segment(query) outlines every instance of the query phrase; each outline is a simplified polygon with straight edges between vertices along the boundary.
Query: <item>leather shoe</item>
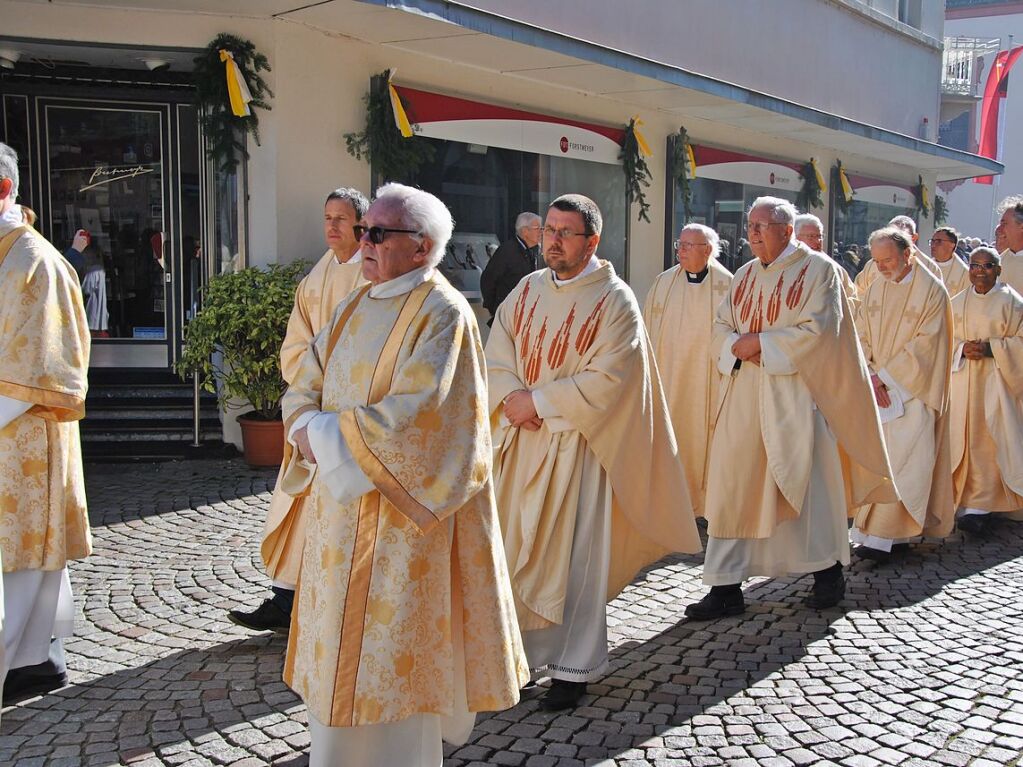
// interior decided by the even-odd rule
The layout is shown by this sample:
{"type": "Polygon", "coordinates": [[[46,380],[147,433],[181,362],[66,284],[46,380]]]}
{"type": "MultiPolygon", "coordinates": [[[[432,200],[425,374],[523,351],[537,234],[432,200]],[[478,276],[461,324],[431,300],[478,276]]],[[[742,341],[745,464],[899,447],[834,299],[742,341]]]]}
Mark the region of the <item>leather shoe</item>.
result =
{"type": "Polygon", "coordinates": [[[291,616],[272,600],[268,599],[253,611],[247,612],[236,610],[229,611],[227,617],[231,622],[254,631],[272,631],[285,635],[289,633],[291,616]]]}
{"type": "Polygon", "coordinates": [[[8,706],[31,697],[48,693],[66,686],[68,682],[67,672],[57,672],[39,673],[39,667],[48,665],[45,661],[44,664],[13,669],[8,672],[3,685],[2,704],[8,706]]]}
{"type": "Polygon", "coordinates": [[[685,614],[688,619],[701,621],[737,615],[744,612],[746,608],[743,594],[739,585],[714,586],[706,596],[698,602],[688,605],[685,609],[685,614]]]}
{"type": "Polygon", "coordinates": [[[843,574],[840,568],[835,572],[830,568],[815,575],[814,587],[806,600],[806,605],[813,609],[822,610],[836,606],[844,599],[846,582],[843,574]]]}
{"type": "Polygon", "coordinates": [[[891,558],[891,553],[887,551],[866,546],[862,545],[852,548],[852,554],[858,558],[872,561],[883,564],[889,562],[891,558]]]}
{"type": "Polygon", "coordinates": [[[987,535],[990,531],[991,519],[991,515],[968,514],[961,517],[957,520],[957,528],[961,531],[970,535],[981,536],[987,535]]]}
{"type": "Polygon", "coordinates": [[[549,711],[554,711],[575,708],[586,691],[586,683],[554,679],[549,690],[540,701],[540,708],[549,711]]]}

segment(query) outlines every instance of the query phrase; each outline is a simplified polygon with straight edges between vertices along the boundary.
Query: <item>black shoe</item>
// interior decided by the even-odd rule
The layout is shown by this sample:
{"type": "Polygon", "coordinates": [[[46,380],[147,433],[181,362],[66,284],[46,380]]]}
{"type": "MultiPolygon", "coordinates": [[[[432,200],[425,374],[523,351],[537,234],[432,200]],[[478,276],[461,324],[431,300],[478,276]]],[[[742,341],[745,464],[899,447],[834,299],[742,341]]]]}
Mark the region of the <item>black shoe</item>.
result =
{"type": "Polygon", "coordinates": [[[979,536],[987,535],[990,531],[991,521],[991,514],[980,515],[978,514],[968,514],[960,517],[957,521],[957,526],[959,530],[970,535],[979,536]]]}
{"type": "Polygon", "coordinates": [[[53,666],[48,661],[41,664],[13,669],[8,672],[3,685],[2,704],[8,706],[31,697],[51,692],[66,686],[68,682],[67,672],[55,672],[51,670],[53,666]]]}
{"type": "Polygon", "coordinates": [[[709,620],[724,617],[738,615],[744,612],[746,608],[744,598],[740,586],[736,584],[727,586],[714,586],[706,596],[698,602],[688,605],[685,609],[685,616],[692,620],[709,620]]]}
{"type": "Polygon", "coordinates": [[[291,614],[282,609],[272,600],[266,600],[252,612],[244,612],[237,610],[228,611],[228,618],[231,622],[254,631],[272,631],[282,634],[289,634],[291,614]]]}
{"type": "Polygon", "coordinates": [[[586,683],[554,679],[549,690],[540,701],[540,708],[549,711],[554,711],[575,708],[586,691],[586,683]]]}
{"type": "Polygon", "coordinates": [[[833,607],[840,603],[845,598],[845,580],[840,563],[830,568],[814,573],[814,586],[806,601],[807,606],[813,609],[821,610],[833,607]]]}
{"type": "Polygon", "coordinates": [[[862,545],[861,545],[852,548],[852,554],[858,558],[872,561],[883,564],[889,562],[891,558],[890,552],[862,545]]]}

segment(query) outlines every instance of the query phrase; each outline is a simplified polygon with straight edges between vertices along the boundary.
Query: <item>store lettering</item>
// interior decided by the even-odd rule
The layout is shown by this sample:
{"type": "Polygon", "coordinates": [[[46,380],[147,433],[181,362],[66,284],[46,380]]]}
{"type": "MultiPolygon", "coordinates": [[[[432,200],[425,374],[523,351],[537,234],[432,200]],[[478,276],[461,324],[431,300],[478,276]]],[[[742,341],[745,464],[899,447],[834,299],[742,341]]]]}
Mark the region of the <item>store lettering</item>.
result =
{"type": "Polygon", "coordinates": [[[121,180],[125,180],[153,172],[154,168],[148,168],[138,165],[138,166],[123,168],[111,168],[99,167],[94,170],[89,180],[88,184],[80,188],[79,193],[105,184],[121,180]]]}

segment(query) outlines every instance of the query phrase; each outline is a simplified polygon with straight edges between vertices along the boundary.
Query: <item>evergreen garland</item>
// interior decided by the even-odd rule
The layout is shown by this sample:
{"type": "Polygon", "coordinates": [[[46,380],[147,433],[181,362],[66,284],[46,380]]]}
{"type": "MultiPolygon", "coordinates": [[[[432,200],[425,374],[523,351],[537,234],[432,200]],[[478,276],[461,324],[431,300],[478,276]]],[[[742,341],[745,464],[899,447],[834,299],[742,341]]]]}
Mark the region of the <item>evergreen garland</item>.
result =
{"type": "Polygon", "coordinates": [[[683,203],[687,219],[692,196],[690,185],[694,170],[690,167],[689,148],[690,144],[685,126],[681,126],[672,143],[672,173],[674,181],[678,187],[683,203]]]}
{"type": "Polygon", "coordinates": [[[808,211],[812,208],[819,208],[823,207],[822,191],[812,160],[805,163],[799,171],[804,183],[797,195],[796,205],[802,211],[808,211]]]}
{"type": "Polygon", "coordinates": [[[853,200],[847,200],[841,182],[841,175],[843,171],[843,166],[841,160],[837,160],[833,184],[834,194],[834,199],[838,209],[844,213],[847,213],[852,204],[853,200]]]}
{"type": "Polygon", "coordinates": [[[196,103],[199,108],[199,121],[209,141],[208,153],[222,172],[231,172],[236,168],[241,158],[249,158],[243,138],[250,133],[258,146],[260,140],[256,108],[270,110],[268,98],[274,95],[259,72],[271,70],[267,57],[257,51],[251,42],[223,32],[211,42],[202,54],[194,59],[193,79],[196,87],[196,103]],[[230,50],[253,98],[248,104],[251,115],[238,117],[232,113],[224,63],[220,59],[220,49],[230,50]]]}
{"type": "Polygon", "coordinates": [[[365,158],[384,181],[409,181],[411,176],[424,164],[432,161],[435,153],[434,147],[426,140],[417,136],[404,138],[396,125],[393,110],[387,87],[390,76],[390,69],[373,78],[369,92],[363,98],[366,108],[366,123],[362,131],[343,134],[348,154],[360,160],[365,158]]]}
{"type": "Polygon", "coordinates": [[[619,158],[621,160],[626,183],[626,195],[629,202],[636,202],[639,206],[639,219],[651,222],[648,213],[651,206],[646,200],[644,188],[649,187],[652,176],[651,172],[642,154],[636,134],[636,118],[632,118],[625,132],[619,158]]]}
{"type": "Polygon", "coordinates": [[[946,199],[941,195],[936,195],[934,201],[934,222],[936,226],[944,225],[947,221],[948,212],[946,199]]]}

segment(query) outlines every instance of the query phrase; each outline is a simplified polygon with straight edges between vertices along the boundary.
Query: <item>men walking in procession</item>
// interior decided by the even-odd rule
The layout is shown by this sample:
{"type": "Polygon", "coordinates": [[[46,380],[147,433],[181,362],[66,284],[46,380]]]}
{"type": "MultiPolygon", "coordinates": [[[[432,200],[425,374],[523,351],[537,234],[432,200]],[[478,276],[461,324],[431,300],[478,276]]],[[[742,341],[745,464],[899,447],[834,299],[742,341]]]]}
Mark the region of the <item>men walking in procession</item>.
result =
{"type": "Polygon", "coordinates": [[[857,328],[880,413],[900,501],[870,503],[857,510],[851,536],[859,556],[880,561],[888,560],[894,543],[909,543],[923,536],[944,537],[952,531],[954,516],[948,428],[949,384],[952,343],[951,304],[943,283],[913,257],[911,238],[894,226],[872,232],[870,243],[872,258],[881,276],[868,287],[857,316],[857,328]]]}
{"type": "Polygon", "coordinates": [[[643,314],[658,367],[695,515],[703,516],[707,459],[713,419],[716,414],[721,378],[711,354],[711,332],[717,307],[729,291],[733,275],[718,262],[719,236],[715,230],[702,224],[685,225],[674,243],[678,264],[657,277],[647,296],[643,314]]]}
{"type": "MultiPolygon", "coordinates": [[[[912,243],[912,260],[924,268],[940,280],[942,279],[942,272],[935,261],[916,246],[920,235],[917,232],[916,223],[911,217],[904,215],[898,215],[891,219],[888,226],[897,228],[905,233],[912,243]]],[[[871,283],[880,276],[876,262],[871,258],[856,277],[855,282],[858,296],[862,299],[871,283]]]]}
{"type": "Polygon", "coordinates": [[[964,290],[970,287],[970,281],[967,266],[955,253],[960,239],[958,233],[953,227],[941,227],[936,229],[929,242],[932,255],[940,270],[941,278],[950,297],[954,297],[964,290]]]}
{"type": "Polygon", "coordinates": [[[1005,248],[1001,253],[1001,281],[1023,295],[1023,195],[1014,195],[1003,200],[998,207],[1000,211],[999,222],[996,228],[996,237],[1005,242],[1005,248]]]}
{"type": "Polygon", "coordinates": [[[814,586],[807,603],[818,610],[836,605],[845,595],[843,566],[848,563],[847,509],[869,499],[895,499],[894,488],[864,361],[857,343],[849,304],[832,261],[793,239],[794,207],[782,198],[762,197],[755,200],[748,214],[748,235],[755,259],[740,267],[733,279],[730,297],[718,306],[712,351],[720,372],[726,379],[724,395],[711,444],[705,513],[709,525],[703,580],[712,590],[700,601],[685,608],[687,617],[700,620],[738,614],[746,609],[741,584],[748,577],[814,573],[814,586]]]}
{"type": "Polygon", "coordinates": [[[972,287],[951,300],[955,331],[951,393],[951,459],[956,507],[961,509],[958,527],[971,535],[989,532],[993,512],[1012,512],[1023,508],[1023,448],[1020,438],[1023,433],[1023,297],[999,279],[1001,258],[994,249],[981,247],[970,253],[969,274],[972,287]]]}
{"type": "Polygon", "coordinates": [[[548,710],[575,707],[589,683],[603,675],[608,665],[606,604],[644,567],[671,551],[696,552],[701,547],[658,376],[636,299],[609,262],[596,257],[603,220],[595,202],[579,194],[567,194],[554,200],[547,211],[543,233],[544,269],[521,281],[499,308],[487,345],[491,419],[494,429],[496,490],[516,608],[532,673],[554,679],[541,705],[548,710]]]}
{"type": "MultiPolygon", "coordinates": [[[[359,247],[360,222],[368,209],[368,201],[362,193],[352,188],[339,188],[329,193],[324,206],[324,229],[328,250],[298,286],[294,305],[280,353],[283,380],[290,384],[294,379],[303,356],[313,338],[329,321],[338,303],[356,288],[364,284],[359,247]]],[[[282,469],[269,507],[261,548],[262,558],[271,581],[272,595],[251,612],[231,610],[227,616],[232,622],[253,630],[287,632],[290,624],[306,526],[302,497],[292,497],[281,488],[282,469]]]]}
{"type": "Polygon", "coordinates": [[[67,562],[89,556],[92,547],[85,492],[78,422],[84,415],[90,347],[90,337],[82,296],[74,269],[52,245],[24,222],[17,200],[19,183],[18,156],[9,146],[0,142],[0,556],[3,566],[3,635],[7,674],[3,689],[4,706],[29,695],[56,689],[68,683],[60,637],[71,636],[74,623],[74,608],[67,562]]]}
{"type": "Polygon", "coordinates": [[[399,184],[386,184],[367,211],[362,246],[363,274],[370,284],[344,298],[303,357],[283,403],[288,440],[281,486],[291,495],[305,498],[306,526],[300,586],[285,664],[284,679],[304,700],[309,711],[311,767],[384,765],[441,766],[443,741],[465,743],[477,712],[513,707],[528,676],[503,553],[491,479],[492,448],[487,409],[486,374],[479,330],[468,302],[436,271],[454,227],[450,212],[434,195],[399,184]]]}
{"type": "Polygon", "coordinates": [[[824,234],[823,223],[816,215],[805,213],[797,215],[794,224],[794,238],[808,246],[811,250],[821,253],[834,264],[844,292],[850,301],[856,300],[857,296],[856,286],[844,267],[824,252],[824,234]]]}

